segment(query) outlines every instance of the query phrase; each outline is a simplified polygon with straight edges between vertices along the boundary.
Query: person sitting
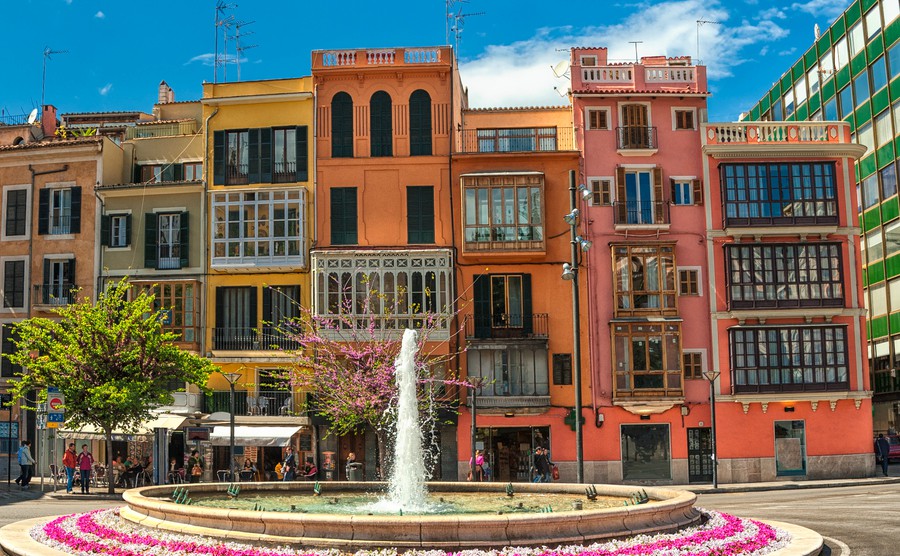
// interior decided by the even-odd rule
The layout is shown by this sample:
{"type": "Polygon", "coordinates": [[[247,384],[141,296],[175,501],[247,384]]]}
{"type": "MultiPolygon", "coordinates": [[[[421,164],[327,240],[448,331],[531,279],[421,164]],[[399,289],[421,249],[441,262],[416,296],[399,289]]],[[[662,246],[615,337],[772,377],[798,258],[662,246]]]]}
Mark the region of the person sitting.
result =
{"type": "Polygon", "coordinates": [[[145,469],[139,464],[130,466],[122,475],[122,481],[125,487],[129,489],[129,485],[136,486],[138,475],[145,469]]]}
{"type": "Polygon", "coordinates": [[[318,472],[317,468],[313,461],[313,457],[307,457],[306,462],[303,469],[304,479],[313,481],[316,480],[318,472]]]}
{"type": "Polygon", "coordinates": [[[113,462],[113,475],[114,485],[117,487],[124,487],[124,474],[126,471],[126,467],[124,463],[121,454],[113,462]]]}
{"type": "Polygon", "coordinates": [[[281,461],[275,464],[274,471],[276,480],[281,481],[283,480],[282,465],[281,461]]]}
{"type": "Polygon", "coordinates": [[[255,464],[249,459],[251,458],[246,458],[242,469],[240,473],[240,477],[241,481],[252,481],[254,478],[257,470],[255,464]]]}

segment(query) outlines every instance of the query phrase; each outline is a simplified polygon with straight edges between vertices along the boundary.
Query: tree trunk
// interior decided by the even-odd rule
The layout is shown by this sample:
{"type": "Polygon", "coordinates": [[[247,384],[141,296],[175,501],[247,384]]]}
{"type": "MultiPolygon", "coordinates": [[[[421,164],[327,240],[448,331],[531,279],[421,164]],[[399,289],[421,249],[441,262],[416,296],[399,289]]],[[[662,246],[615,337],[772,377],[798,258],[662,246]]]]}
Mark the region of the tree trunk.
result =
{"type": "Polygon", "coordinates": [[[379,427],[374,428],[378,450],[378,464],[380,471],[380,480],[385,481],[389,481],[393,465],[393,459],[392,446],[390,445],[388,433],[379,427]]]}
{"type": "Polygon", "coordinates": [[[115,485],[113,479],[113,450],[112,429],[105,429],[104,431],[106,438],[107,451],[106,460],[106,476],[108,484],[108,494],[115,494],[115,485]]]}

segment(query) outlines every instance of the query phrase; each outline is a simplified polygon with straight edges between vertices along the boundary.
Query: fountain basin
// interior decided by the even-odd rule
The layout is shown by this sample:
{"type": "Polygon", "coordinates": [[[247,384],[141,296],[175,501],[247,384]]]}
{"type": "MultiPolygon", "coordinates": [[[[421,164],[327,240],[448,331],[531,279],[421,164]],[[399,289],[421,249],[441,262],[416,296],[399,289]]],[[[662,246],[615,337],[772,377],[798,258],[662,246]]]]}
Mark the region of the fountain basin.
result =
{"type": "MultiPolygon", "coordinates": [[[[518,546],[577,544],[643,533],[671,531],[697,523],[701,515],[694,507],[696,494],[671,489],[613,485],[595,485],[599,495],[629,498],[637,491],[646,491],[650,503],[632,506],[593,508],[585,498],[584,509],[549,513],[399,515],[323,514],[282,511],[254,511],[176,504],[168,499],[174,490],[171,485],[146,487],[126,491],[124,497],[127,507],[121,510],[122,517],[145,526],[176,531],[186,531],[233,539],[347,550],[367,548],[428,548],[448,550],[518,546]]],[[[506,497],[505,484],[434,482],[427,485],[432,497],[444,493],[476,493],[488,497],[506,497]]],[[[313,483],[241,483],[241,496],[270,494],[274,495],[312,493],[313,483]]],[[[547,495],[584,495],[585,484],[516,484],[514,492],[547,495]]],[[[384,490],[381,483],[328,482],[322,484],[322,495],[361,492],[363,488],[384,490]]],[[[226,494],[228,482],[187,485],[192,499],[226,494]]]]}

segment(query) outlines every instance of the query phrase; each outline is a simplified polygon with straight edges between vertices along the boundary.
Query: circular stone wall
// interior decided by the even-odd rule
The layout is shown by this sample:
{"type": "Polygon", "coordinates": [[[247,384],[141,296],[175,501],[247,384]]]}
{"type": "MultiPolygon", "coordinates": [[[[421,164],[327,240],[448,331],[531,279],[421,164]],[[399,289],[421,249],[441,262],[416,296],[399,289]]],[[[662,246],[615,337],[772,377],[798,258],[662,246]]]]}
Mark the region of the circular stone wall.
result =
{"type": "MultiPolygon", "coordinates": [[[[349,550],[378,547],[454,549],[575,544],[636,534],[675,530],[698,522],[701,514],[693,507],[697,496],[689,492],[670,489],[612,485],[595,485],[599,495],[629,498],[638,490],[646,492],[651,501],[646,504],[597,509],[588,509],[547,513],[484,515],[429,515],[423,516],[333,515],[286,512],[238,510],[176,504],[169,499],[175,487],[166,485],[146,487],[126,491],[123,498],[128,505],[120,511],[122,517],[136,523],[154,528],[224,537],[234,540],[281,543],[296,546],[334,547],[349,550]]],[[[506,497],[505,485],[494,483],[448,483],[428,483],[429,492],[434,496],[444,492],[483,493],[487,496],[506,497]]],[[[241,494],[259,494],[311,493],[313,483],[240,483],[241,494]]],[[[568,484],[524,484],[515,484],[516,493],[583,494],[588,485],[568,484]]],[[[359,492],[362,486],[369,490],[385,488],[381,483],[322,482],[322,495],[343,492],[359,492]]],[[[226,493],[229,483],[184,484],[192,498],[226,493]]]]}

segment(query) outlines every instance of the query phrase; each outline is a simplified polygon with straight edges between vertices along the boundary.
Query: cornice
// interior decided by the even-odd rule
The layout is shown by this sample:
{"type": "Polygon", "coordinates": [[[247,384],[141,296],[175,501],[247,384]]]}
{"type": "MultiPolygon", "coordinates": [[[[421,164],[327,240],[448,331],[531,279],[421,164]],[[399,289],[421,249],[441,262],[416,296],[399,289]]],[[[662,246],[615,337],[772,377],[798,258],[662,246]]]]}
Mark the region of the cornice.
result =
{"type": "Polygon", "coordinates": [[[752,158],[793,158],[806,157],[813,158],[817,157],[842,158],[847,157],[855,159],[859,159],[867,150],[865,146],[851,143],[808,142],[804,143],[772,143],[760,144],[738,143],[707,145],[702,145],[702,152],[716,159],[752,158]]]}

